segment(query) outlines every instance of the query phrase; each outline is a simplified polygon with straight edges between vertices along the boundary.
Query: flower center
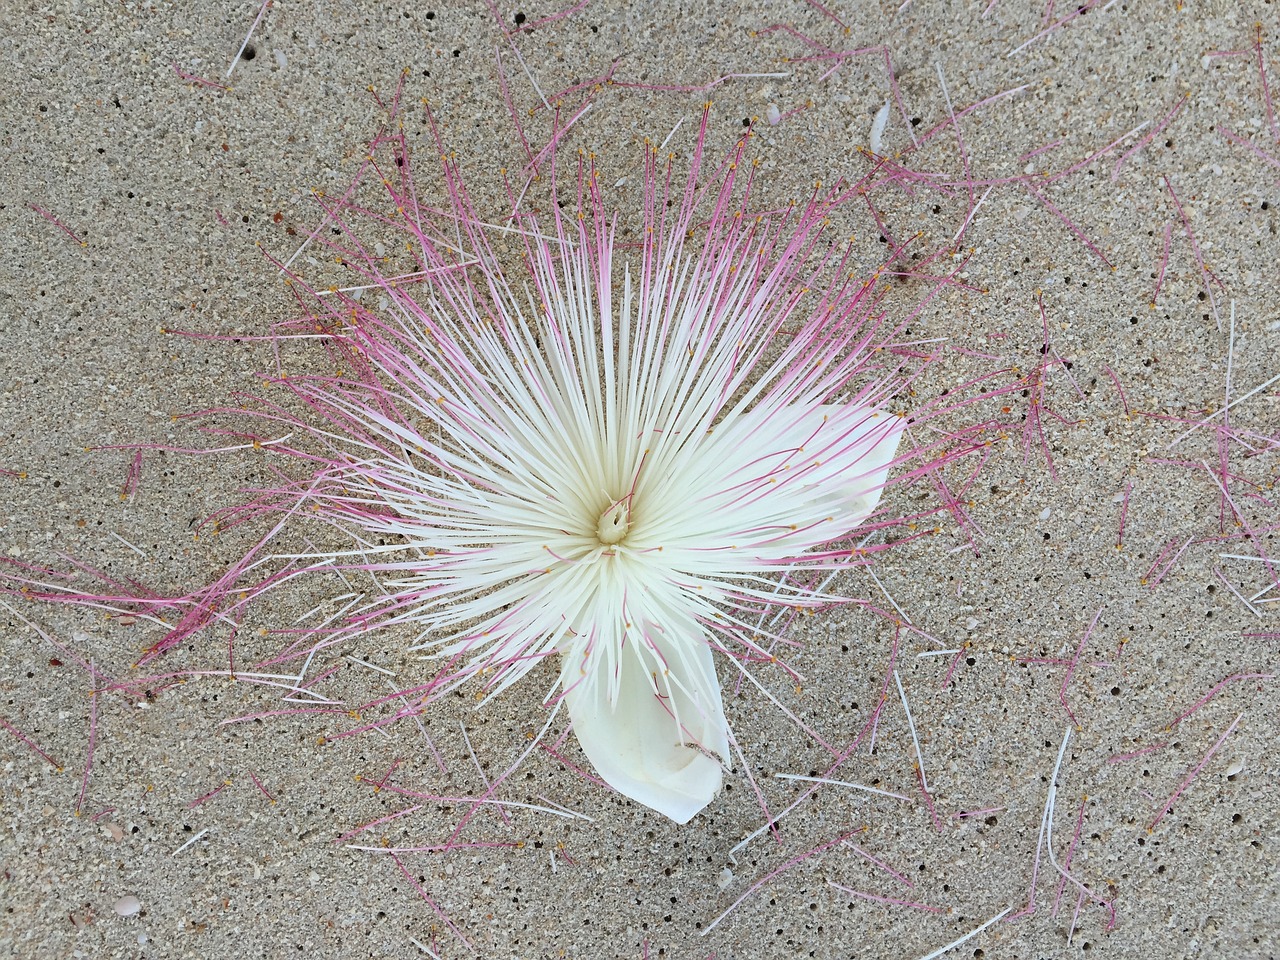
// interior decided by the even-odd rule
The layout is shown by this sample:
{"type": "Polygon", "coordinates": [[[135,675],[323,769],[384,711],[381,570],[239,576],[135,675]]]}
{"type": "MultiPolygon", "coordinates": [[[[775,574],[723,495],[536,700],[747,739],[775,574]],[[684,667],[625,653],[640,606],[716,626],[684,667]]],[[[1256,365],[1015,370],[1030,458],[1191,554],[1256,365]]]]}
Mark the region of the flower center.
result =
{"type": "Polygon", "coordinates": [[[618,501],[611,504],[604,510],[599,519],[596,534],[597,538],[602,545],[613,545],[619,543],[625,538],[629,530],[630,522],[630,512],[626,501],[618,501]]]}

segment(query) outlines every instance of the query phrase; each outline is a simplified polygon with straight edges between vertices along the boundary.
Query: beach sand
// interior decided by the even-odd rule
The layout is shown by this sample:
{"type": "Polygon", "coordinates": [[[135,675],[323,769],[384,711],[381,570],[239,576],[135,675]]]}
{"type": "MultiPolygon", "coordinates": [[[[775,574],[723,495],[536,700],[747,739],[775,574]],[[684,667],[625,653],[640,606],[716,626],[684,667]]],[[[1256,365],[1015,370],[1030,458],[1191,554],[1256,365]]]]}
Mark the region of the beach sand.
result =
{"type": "MultiPolygon", "coordinates": [[[[1008,911],[949,957],[1274,957],[1280,954],[1280,760],[1274,565],[1280,383],[1245,396],[1280,373],[1280,299],[1276,293],[1279,130],[1264,87],[1280,87],[1280,21],[1272,4],[967,2],[728,4],[591,2],[545,23],[569,4],[482,5],[277,0],[235,61],[259,4],[225,3],[216,12],[134,3],[0,6],[0,469],[0,554],[65,570],[72,559],[177,596],[213,581],[263,530],[193,536],[198,521],[270,480],[280,458],[253,448],[211,457],[147,450],[130,493],[131,452],[110,445],[230,446],[179,415],[270,392],[271,344],[163,333],[253,337],[297,310],[274,265],[298,248],[354,174],[405,71],[401,112],[424,199],[441,197],[439,170],[420,100],[427,99],[478,208],[500,219],[528,161],[549,139],[554,111],[575,120],[556,157],[561,189],[574,187],[579,148],[595,153],[610,209],[638,212],[643,141],[664,142],[682,171],[709,99],[708,157],[724,156],[753,117],[758,202],[781,205],[877,168],[867,149],[875,116],[889,102],[882,152],[916,174],[844,205],[865,264],[920,231],[919,249],[937,251],[965,228],[954,254],[893,285],[885,305],[914,351],[938,354],[909,404],[1019,384],[1021,389],[954,411],[937,429],[1000,420],[987,448],[941,474],[961,503],[948,510],[931,480],[889,489],[885,507],[938,532],[899,545],[846,583],[920,632],[852,607],[831,608],[793,625],[798,689],[779,671],[761,673],[784,705],[839,753],[855,738],[880,700],[892,647],[919,741],[918,759],[898,692],[890,686],[877,728],[831,776],[907,796],[905,801],[829,784],[739,849],[767,821],[740,760],[723,794],[687,826],[675,826],[536,749],[494,793],[503,800],[571,810],[479,810],[459,839],[513,845],[391,855],[384,849],[445,843],[469,805],[434,801],[340,843],[339,837],[414,804],[402,791],[475,797],[517,760],[543,725],[549,667],[482,708],[460,695],[420,718],[341,738],[360,721],[343,712],[222,721],[290,708],[277,689],[227,677],[229,628],[218,623],[143,668],[131,666],[164,630],[91,610],[12,597],[0,609],[0,955],[19,958],[121,957],[910,958],[925,956],[1008,911]],[[130,692],[92,692],[116,680],[165,675],[130,692]],[[1048,838],[1040,826],[1067,731],[1048,838]],[[1177,439],[1231,398],[1230,416],[1177,439]]],[[[722,665],[728,717],[770,812],[784,811],[808,786],[775,775],[823,776],[833,755],[722,665]]],[[[327,696],[355,706],[426,681],[435,668],[387,632],[322,655],[327,696]]],[[[251,612],[234,642],[240,669],[280,647],[277,634],[326,597],[301,588],[251,612]]],[[[304,552],[333,534],[298,528],[275,549],[304,552]]],[[[571,736],[560,754],[586,765],[571,736]]]]}

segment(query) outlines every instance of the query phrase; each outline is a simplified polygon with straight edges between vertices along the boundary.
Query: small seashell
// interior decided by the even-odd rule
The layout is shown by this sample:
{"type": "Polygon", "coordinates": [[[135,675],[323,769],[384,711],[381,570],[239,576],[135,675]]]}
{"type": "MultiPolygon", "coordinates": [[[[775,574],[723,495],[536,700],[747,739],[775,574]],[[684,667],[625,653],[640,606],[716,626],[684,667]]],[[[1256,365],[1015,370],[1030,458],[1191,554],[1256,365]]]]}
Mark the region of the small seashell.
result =
{"type": "Polygon", "coordinates": [[[133,895],[126,895],[118,900],[114,907],[116,913],[122,917],[129,917],[137,915],[141,909],[141,904],[139,899],[133,895]]]}
{"type": "Polygon", "coordinates": [[[882,154],[882,145],[883,136],[890,114],[890,103],[886,100],[882,107],[876,113],[870,129],[869,140],[869,149],[876,154],[882,154]]]}

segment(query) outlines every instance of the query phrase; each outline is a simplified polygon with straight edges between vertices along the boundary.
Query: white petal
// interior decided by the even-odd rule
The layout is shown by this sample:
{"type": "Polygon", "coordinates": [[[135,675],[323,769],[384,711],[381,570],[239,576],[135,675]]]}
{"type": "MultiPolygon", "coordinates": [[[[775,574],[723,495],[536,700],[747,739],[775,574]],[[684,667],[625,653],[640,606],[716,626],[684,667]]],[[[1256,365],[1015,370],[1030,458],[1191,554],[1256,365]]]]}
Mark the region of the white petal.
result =
{"type": "Polygon", "coordinates": [[[676,636],[669,627],[666,635],[650,630],[651,649],[640,654],[631,643],[621,652],[616,703],[610,704],[607,677],[582,677],[573,658],[566,658],[561,681],[566,690],[565,699],[580,746],[601,777],[616,790],[684,825],[718,794],[722,781],[722,765],[707,754],[718,755],[728,762],[727,730],[712,653],[694,619],[681,616],[686,633],[676,636]]]}
{"type": "Polygon", "coordinates": [[[724,462],[734,464],[729,471],[759,472],[758,463],[786,464],[794,474],[790,490],[780,495],[807,512],[826,512],[835,523],[822,532],[828,541],[847,535],[874,511],[885,485],[907,420],[889,411],[851,405],[820,405],[805,409],[794,407],[772,408],[759,406],[736,419],[719,437],[724,462]]]}
{"type": "Polygon", "coordinates": [[[792,430],[792,435],[807,440],[806,448],[816,453],[827,446],[829,453],[819,454],[823,462],[804,478],[811,487],[830,487],[832,502],[839,506],[839,531],[832,539],[850,532],[875,510],[884,489],[906,421],[891,412],[861,407],[844,407],[828,405],[819,407],[807,414],[792,430]]]}

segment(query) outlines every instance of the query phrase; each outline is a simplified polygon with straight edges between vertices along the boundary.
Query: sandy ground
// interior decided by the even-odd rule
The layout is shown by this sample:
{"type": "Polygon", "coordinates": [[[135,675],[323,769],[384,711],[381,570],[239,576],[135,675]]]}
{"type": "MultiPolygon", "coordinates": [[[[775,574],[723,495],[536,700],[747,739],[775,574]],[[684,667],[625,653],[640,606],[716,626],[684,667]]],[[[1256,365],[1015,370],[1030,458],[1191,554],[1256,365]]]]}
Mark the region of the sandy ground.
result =
{"type": "MultiPolygon", "coordinates": [[[[1012,912],[949,955],[968,957],[1273,957],[1280,953],[1280,776],[1274,591],[1245,606],[1276,574],[1257,558],[1274,547],[1279,384],[1245,395],[1279,373],[1280,303],[1275,292],[1280,144],[1263,85],[1280,86],[1277,7],[1224,2],[1067,4],[958,2],[736,4],[591,2],[566,17],[506,36],[486,6],[277,1],[267,10],[229,81],[224,77],[259,7],[84,2],[0,4],[0,330],[0,468],[0,531],[0,552],[65,568],[69,556],[175,594],[209,581],[248,544],[240,534],[193,539],[192,524],[266,478],[271,456],[251,451],[210,458],[148,453],[136,492],[121,499],[132,454],[86,447],[130,443],[209,445],[180,414],[260,389],[267,347],[166,336],[161,327],[215,334],[264,332],[291,304],[264,252],[287,258],[321,215],[312,190],[341,191],[377,129],[402,70],[423,191],[439,189],[417,101],[427,97],[482,209],[502,210],[502,167],[517,179],[526,159],[498,83],[497,50],[524,133],[536,150],[552,129],[538,95],[587,84],[562,98],[566,116],[592,100],[563,147],[596,152],[617,209],[633,209],[640,143],[668,137],[680,163],[713,80],[743,73],[714,87],[709,150],[727,151],[750,116],[762,118],[754,146],[763,198],[805,197],[815,180],[863,177],[872,119],[890,95],[881,52],[833,59],[833,52],[885,46],[895,67],[903,108],[892,107],[882,147],[912,169],[983,182],[961,251],[969,265],[913,320],[910,334],[942,352],[920,394],[1003,369],[992,386],[1026,380],[1028,389],[955,415],[1011,424],[964,495],[966,514],[938,513],[939,534],[899,546],[873,569],[906,618],[951,651],[904,632],[898,668],[914,715],[938,826],[919,792],[910,732],[894,690],[871,752],[863,744],[834,776],[911,796],[909,803],[827,785],[782,821],[780,834],[735,847],[765,822],[740,765],[723,796],[684,828],[604,791],[538,750],[499,789],[505,800],[567,806],[578,819],[525,810],[475,816],[462,839],[524,845],[402,855],[408,877],[384,854],[334,842],[357,826],[406,808],[410,800],[371,782],[459,797],[484,791],[459,723],[490,778],[508,769],[542,725],[537,677],[479,712],[463,699],[424,718],[446,773],[411,724],[328,742],[354,720],[302,714],[220,727],[221,720],[280,708],[279,691],[208,675],[141,694],[89,694],[105,677],[126,679],[157,628],[45,603],[0,608],[0,955],[16,957],[922,957],[1008,909],[1012,912]],[[1062,891],[1047,852],[1032,880],[1050,780],[1070,717],[1078,718],[1057,779],[1051,851],[1075,878],[1062,891]],[[1170,448],[1184,424],[1220,409],[1230,390],[1232,440],[1205,427],[1170,448]],[[919,149],[911,141],[949,117],[939,67],[955,110],[1027,85],[962,117],[919,149]],[[1023,421],[1040,409],[1055,479],[1038,438],[1024,448],[1023,421]],[[1035,187],[1088,242],[1014,177],[1070,170],[1035,187]],[[774,871],[849,832],[866,857],[839,845],[774,871]],[[913,905],[858,899],[830,883],[913,905]],[[1227,505],[1204,461],[1229,479],[1227,505]],[[1036,291],[1049,318],[1046,354],[1036,291]]],[[[802,689],[771,677],[783,703],[839,749],[853,738],[880,696],[893,627],[848,608],[800,624],[802,689]]],[[[802,790],[775,773],[821,774],[831,757],[756,693],[726,705],[770,810],[784,809],[802,790]]],[[[430,671],[390,634],[341,652],[328,694],[358,705],[430,671]]],[[[973,210],[965,188],[877,192],[887,230],[937,249],[973,210]]],[[[431,802],[350,842],[401,847],[442,842],[465,808],[431,802]]],[[[226,668],[226,630],[210,629],[147,669],[162,673],[226,668]]],[[[247,623],[240,656],[266,655],[249,628],[286,626],[316,600],[300,594],[247,623]]],[[[514,32],[564,8],[502,1],[500,18],[514,32]]],[[[926,483],[888,495],[898,513],[938,508],[937,492],[926,483]]],[[[875,256],[877,229],[864,204],[852,224],[875,256]]],[[[928,284],[905,283],[890,307],[906,312],[928,284]]],[[[888,604],[870,577],[856,577],[850,592],[888,604]]],[[[948,476],[958,489],[976,461],[948,476]]]]}

